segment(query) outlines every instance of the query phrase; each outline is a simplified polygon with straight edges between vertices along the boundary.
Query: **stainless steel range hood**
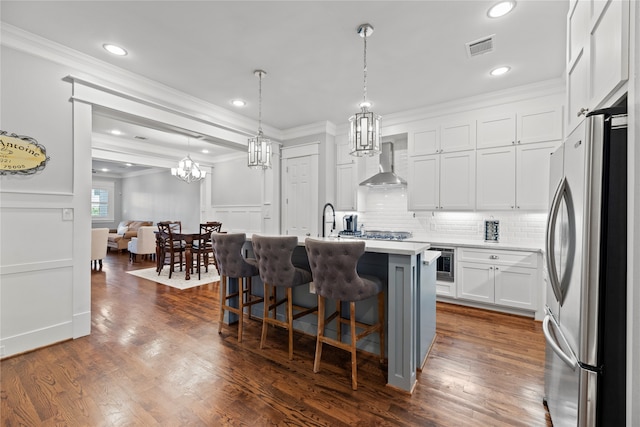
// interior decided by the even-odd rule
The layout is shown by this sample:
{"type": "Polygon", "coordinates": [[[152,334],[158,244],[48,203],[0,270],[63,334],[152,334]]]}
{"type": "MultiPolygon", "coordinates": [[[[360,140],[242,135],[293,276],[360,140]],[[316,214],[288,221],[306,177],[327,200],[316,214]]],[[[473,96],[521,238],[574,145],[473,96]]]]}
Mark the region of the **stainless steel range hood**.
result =
{"type": "Polygon", "coordinates": [[[380,187],[393,187],[406,186],[406,181],[394,173],[393,167],[394,163],[393,152],[393,142],[381,142],[381,149],[379,168],[380,172],[364,181],[360,183],[361,186],[380,187]]]}

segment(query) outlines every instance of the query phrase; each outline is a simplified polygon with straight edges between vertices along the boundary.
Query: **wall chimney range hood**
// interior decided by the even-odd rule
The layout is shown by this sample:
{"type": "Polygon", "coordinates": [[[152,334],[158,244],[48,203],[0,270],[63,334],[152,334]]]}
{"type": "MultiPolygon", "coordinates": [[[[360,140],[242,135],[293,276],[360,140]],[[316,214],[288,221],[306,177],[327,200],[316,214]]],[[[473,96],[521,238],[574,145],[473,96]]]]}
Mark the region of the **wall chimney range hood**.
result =
{"type": "Polygon", "coordinates": [[[359,184],[362,186],[377,187],[393,187],[406,186],[406,181],[394,173],[393,167],[394,163],[393,152],[393,142],[381,142],[381,149],[379,168],[380,172],[359,184]]]}

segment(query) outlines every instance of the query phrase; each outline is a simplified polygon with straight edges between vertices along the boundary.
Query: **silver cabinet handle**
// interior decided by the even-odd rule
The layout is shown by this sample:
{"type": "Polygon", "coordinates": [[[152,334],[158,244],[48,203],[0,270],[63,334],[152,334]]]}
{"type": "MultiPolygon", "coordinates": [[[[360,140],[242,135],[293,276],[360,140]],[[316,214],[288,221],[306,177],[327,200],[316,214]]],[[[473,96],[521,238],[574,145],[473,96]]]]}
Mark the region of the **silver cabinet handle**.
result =
{"type": "Polygon", "coordinates": [[[577,113],[577,117],[579,117],[586,114],[589,110],[588,108],[583,108],[585,107],[581,108],[580,109],[577,113]]]}
{"type": "Polygon", "coordinates": [[[489,267],[490,270],[493,270],[493,267],[489,267]]]}

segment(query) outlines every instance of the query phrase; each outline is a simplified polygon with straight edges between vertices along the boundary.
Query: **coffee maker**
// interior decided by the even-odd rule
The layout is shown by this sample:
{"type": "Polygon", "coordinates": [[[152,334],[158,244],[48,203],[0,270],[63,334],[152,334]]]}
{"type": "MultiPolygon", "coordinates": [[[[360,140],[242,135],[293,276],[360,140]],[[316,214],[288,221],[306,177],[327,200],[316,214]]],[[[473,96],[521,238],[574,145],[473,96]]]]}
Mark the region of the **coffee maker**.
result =
{"type": "Polygon", "coordinates": [[[354,234],[358,232],[357,219],[358,215],[354,214],[350,214],[352,215],[346,215],[343,217],[344,227],[343,227],[345,232],[349,234],[354,234]]]}

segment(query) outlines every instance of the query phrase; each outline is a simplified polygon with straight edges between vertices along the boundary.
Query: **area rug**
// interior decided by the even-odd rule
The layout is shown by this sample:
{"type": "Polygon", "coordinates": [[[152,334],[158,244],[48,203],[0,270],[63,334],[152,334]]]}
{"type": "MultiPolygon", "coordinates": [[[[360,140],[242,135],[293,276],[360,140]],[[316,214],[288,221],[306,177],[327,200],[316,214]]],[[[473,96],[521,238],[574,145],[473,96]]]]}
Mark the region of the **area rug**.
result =
{"type": "Polygon", "coordinates": [[[201,271],[201,280],[198,280],[198,273],[191,274],[190,280],[185,280],[185,271],[174,271],[171,278],[168,277],[169,269],[164,267],[159,276],[155,269],[155,268],[127,271],[127,273],[155,282],[179,289],[187,289],[221,280],[214,267],[210,266],[208,273],[201,271]]]}

